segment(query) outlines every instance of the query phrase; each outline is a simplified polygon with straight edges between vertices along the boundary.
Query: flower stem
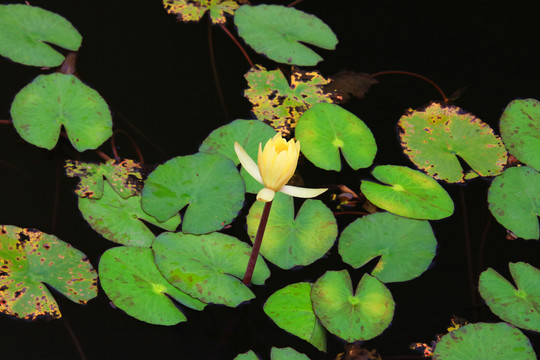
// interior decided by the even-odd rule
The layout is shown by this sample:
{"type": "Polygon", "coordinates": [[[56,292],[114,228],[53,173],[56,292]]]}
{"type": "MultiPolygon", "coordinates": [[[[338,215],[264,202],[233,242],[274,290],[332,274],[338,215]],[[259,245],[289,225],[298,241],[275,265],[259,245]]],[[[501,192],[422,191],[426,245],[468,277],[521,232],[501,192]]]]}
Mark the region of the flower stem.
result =
{"type": "Polygon", "coordinates": [[[272,201],[268,201],[270,202],[266,202],[262,213],[258,229],[248,264],[243,280],[243,284],[249,285],[253,274],[262,241],[269,215],[272,203],[272,201]]]}

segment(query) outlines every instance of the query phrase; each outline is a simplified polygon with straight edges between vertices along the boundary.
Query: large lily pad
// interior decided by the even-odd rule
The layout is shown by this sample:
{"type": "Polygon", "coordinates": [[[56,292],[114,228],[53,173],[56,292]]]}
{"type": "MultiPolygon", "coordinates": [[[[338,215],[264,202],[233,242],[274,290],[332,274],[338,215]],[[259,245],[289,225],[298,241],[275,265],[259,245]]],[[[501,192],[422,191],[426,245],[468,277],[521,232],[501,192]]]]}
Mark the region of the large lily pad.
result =
{"type": "Polygon", "coordinates": [[[64,56],[52,48],[47,42],[69,50],[76,51],[80,47],[82,38],[78,31],[73,27],[71,23],[61,16],[37,7],[19,4],[12,5],[0,5],[0,49],[0,55],[5,56],[16,62],[26,65],[45,67],[59,66],[64,60],[64,56]]]}
{"type": "Polygon", "coordinates": [[[190,308],[201,310],[207,305],[182,292],[170,284],[158,270],[154,261],[153,250],[145,248],[121,246],[109,249],[102,255],[99,266],[100,282],[106,294],[117,307],[123,310],[129,315],[147,323],[162,325],[174,325],[187,319],[184,315],[171,300],[171,298],[190,308]]]}
{"type": "Polygon", "coordinates": [[[493,313],[494,313],[502,319],[512,324],[521,328],[540,332],[540,270],[526,263],[519,262],[509,264],[510,272],[516,285],[516,287],[499,274],[494,270],[490,268],[485,271],[480,275],[479,288],[480,293],[493,313]]]}
{"type": "Polygon", "coordinates": [[[436,346],[433,356],[433,360],[500,360],[536,360],[536,356],[529,340],[520,330],[506,323],[474,323],[463,326],[443,336],[436,346]]]}
{"type": "Polygon", "coordinates": [[[198,153],[193,155],[176,157],[159,166],[150,174],[145,182],[142,195],[142,206],[145,211],[162,222],[167,220],[174,216],[188,204],[183,220],[183,232],[198,234],[208,233],[222,228],[233,220],[243,205],[245,190],[244,184],[233,162],[219,154],[198,153]]]}
{"type": "Polygon", "coordinates": [[[538,219],[540,212],[540,173],[529,167],[523,166],[509,168],[501,175],[494,179],[489,188],[488,197],[489,209],[498,222],[517,236],[526,239],[539,239],[540,235],[538,219]]]}
{"type": "Polygon", "coordinates": [[[474,116],[455,106],[433,103],[423,109],[417,110],[409,110],[399,121],[401,144],[405,153],[416,166],[434,178],[444,180],[448,182],[462,182],[466,178],[471,178],[478,175],[483,176],[495,176],[502,172],[503,168],[507,161],[507,154],[504,144],[488,125],[474,116]],[[473,170],[473,174],[464,174],[458,156],[462,158],[473,170]]]}
{"type": "Polygon", "coordinates": [[[310,296],[312,287],[312,284],[305,282],[289,285],[277,291],[269,297],[264,306],[264,312],[281,328],[286,331],[307,341],[321,351],[326,351],[326,333],[322,325],[314,313],[310,296]]]}
{"type": "Polygon", "coordinates": [[[350,276],[346,270],[341,271],[327,271],[313,286],[311,296],[314,312],[328,331],[349,342],[372,339],[380,334],[389,326],[393,316],[395,304],[390,292],[383,283],[368,274],[363,275],[354,294],[350,276]]]}
{"type": "Polygon", "coordinates": [[[526,99],[524,100],[513,100],[505,109],[500,120],[500,129],[503,140],[511,154],[515,156],[518,160],[535,169],[540,172],[540,102],[535,99],[526,99]]]}
{"type": "Polygon", "coordinates": [[[301,116],[296,129],[296,137],[301,143],[302,147],[301,151],[307,158],[317,166],[326,170],[334,170],[338,171],[341,169],[340,150],[348,164],[354,169],[369,167],[373,162],[377,149],[374,137],[369,128],[358,117],[337,105],[326,103],[320,103],[313,106],[301,116]]]}
{"type": "Polygon", "coordinates": [[[318,54],[303,44],[310,44],[324,49],[331,50],[335,49],[338,41],[335,35],[327,25],[316,17],[293,8],[276,5],[260,5],[256,6],[244,5],[236,10],[234,20],[240,36],[256,51],[265,55],[272,60],[290,65],[309,66],[315,65],[323,59],[318,54]]]}
{"type": "Polygon", "coordinates": [[[34,229],[29,229],[8,225],[0,225],[0,296],[0,311],[7,314],[21,318],[33,320],[37,318],[57,318],[62,317],[56,302],[44,284],[46,283],[73,301],[83,304],[97,295],[97,274],[84,254],[53,235],[46,234],[34,229]]]}
{"type": "MultiPolygon", "coordinates": [[[[288,269],[300,265],[308,265],[325,255],[335,242],[337,235],[337,223],[331,211],[319,200],[308,199],[303,204],[295,219],[294,214],[294,203],[293,198],[282,193],[276,193],[270,213],[261,246],[260,252],[267,260],[284,269],[288,269]]],[[[254,242],[265,203],[257,201],[252,206],[247,217],[248,233],[252,242],[254,242]]]]}
{"type": "Polygon", "coordinates": [[[372,275],[377,277],[381,281],[386,283],[391,282],[408,281],[421,275],[430,265],[435,255],[437,242],[429,222],[425,220],[417,220],[405,218],[389,213],[375,213],[356,220],[345,228],[340,237],[339,244],[339,252],[344,262],[356,268],[361,267],[377,256],[382,256],[372,272],[372,275]]]}
{"type": "Polygon", "coordinates": [[[372,175],[378,180],[390,186],[383,185],[368,181],[363,180],[361,186],[361,190],[368,200],[377,206],[388,211],[401,216],[418,219],[428,219],[432,220],[441,219],[452,215],[454,209],[454,205],[452,200],[448,193],[432,178],[418,171],[402,166],[385,165],[378,166],[372,171],[372,175]]]}
{"type": "Polygon", "coordinates": [[[79,198],[78,206],[85,220],[89,223],[92,228],[108,240],[120,244],[131,246],[150,247],[155,237],[153,233],[145,224],[142,220],[166,230],[173,231],[177,228],[181,221],[179,213],[164,222],[160,222],[155,218],[147,214],[142,208],[140,195],[133,196],[128,198],[121,198],[106,181],[103,188],[103,193],[101,199],[79,198]]]}
{"type": "MultiPolygon", "coordinates": [[[[254,294],[241,281],[246,270],[251,251],[251,247],[235,238],[221,233],[213,233],[199,236],[179,233],[163,233],[156,238],[153,246],[157,266],[166,279],[182,291],[206,303],[224,304],[233,308],[243,302],[254,298],[254,294]]],[[[253,284],[262,285],[269,276],[270,272],[263,259],[259,255],[252,280],[253,284]]]]}
{"type": "Polygon", "coordinates": [[[19,135],[26,141],[34,145],[51,150],[57,142],[63,125],[71,143],[79,152],[90,149],[95,149],[112,135],[112,123],[110,111],[106,103],[97,91],[85,85],[76,76],[57,73],[37,76],[33,81],[18,92],[11,106],[11,114],[14,126],[19,135]]]}

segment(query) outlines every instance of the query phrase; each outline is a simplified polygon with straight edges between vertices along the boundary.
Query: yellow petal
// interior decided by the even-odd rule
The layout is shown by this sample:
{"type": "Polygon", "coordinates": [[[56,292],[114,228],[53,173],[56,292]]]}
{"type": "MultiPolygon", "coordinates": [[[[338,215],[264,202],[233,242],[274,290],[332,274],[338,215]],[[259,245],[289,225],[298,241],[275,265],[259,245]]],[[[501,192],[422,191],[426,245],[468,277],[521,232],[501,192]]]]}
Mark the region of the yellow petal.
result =
{"type": "Polygon", "coordinates": [[[262,184],[263,184],[262,178],[257,165],[249,155],[240,145],[238,142],[235,142],[234,147],[236,153],[239,160],[241,164],[248,173],[257,181],[262,184]]]}
{"type": "Polygon", "coordinates": [[[272,201],[275,195],[275,191],[271,189],[268,188],[264,188],[260,190],[257,195],[257,200],[260,201],[264,202],[268,202],[272,201]]]}
{"type": "Polygon", "coordinates": [[[323,193],[329,189],[325,188],[306,188],[287,185],[284,185],[279,191],[286,194],[294,197],[305,198],[312,198],[317,196],[323,193]]]}

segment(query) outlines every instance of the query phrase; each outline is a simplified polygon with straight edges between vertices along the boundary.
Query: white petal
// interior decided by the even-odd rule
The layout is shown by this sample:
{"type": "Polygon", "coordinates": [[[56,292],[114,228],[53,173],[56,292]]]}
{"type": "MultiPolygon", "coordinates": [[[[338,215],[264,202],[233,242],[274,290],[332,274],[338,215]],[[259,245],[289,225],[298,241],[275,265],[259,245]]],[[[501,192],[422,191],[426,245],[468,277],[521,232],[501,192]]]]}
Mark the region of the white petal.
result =
{"type": "Polygon", "coordinates": [[[312,198],[317,196],[323,193],[329,189],[325,188],[306,188],[287,185],[284,185],[279,191],[291,196],[295,197],[304,198],[312,198]]]}
{"type": "Polygon", "coordinates": [[[260,190],[257,195],[257,200],[259,201],[268,202],[272,201],[275,195],[275,191],[272,190],[267,188],[264,188],[260,190]]]}
{"type": "Polygon", "coordinates": [[[235,151],[240,162],[244,169],[257,181],[262,184],[262,179],[257,165],[249,155],[240,145],[238,142],[235,142],[234,147],[235,151]]]}

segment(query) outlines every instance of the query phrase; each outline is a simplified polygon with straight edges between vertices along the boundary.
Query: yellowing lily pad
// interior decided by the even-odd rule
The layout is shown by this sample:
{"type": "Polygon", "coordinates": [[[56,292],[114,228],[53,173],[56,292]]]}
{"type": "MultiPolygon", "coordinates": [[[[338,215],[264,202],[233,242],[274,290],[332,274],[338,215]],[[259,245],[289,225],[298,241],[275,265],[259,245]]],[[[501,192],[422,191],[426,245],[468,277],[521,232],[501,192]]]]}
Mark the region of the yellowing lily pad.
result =
{"type": "Polygon", "coordinates": [[[377,256],[382,256],[371,273],[384,283],[406,281],[413,279],[421,275],[430,265],[435,255],[437,242],[429,222],[425,220],[415,220],[402,217],[389,213],[375,213],[358,219],[346,227],[342,233],[339,242],[339,252],[344,262],[355,268],[361,267],[377,256]]]}
{"type": "Polygon", "coordinates": [[[471,178],[475,175],[486,176],[495,176],[501,173],[507,161],[507,153],[504,144],[488,125],[469,113],[455,106],[432,103],[428,107],[418,110],[409,110],[399,121],[401,144],[405,153],[417,167],[436,179],[440,179],[449,182],[462,182],[467,178],[471,178]],[[473,174],[464,174],[458,156],[464,160],[473,169],[473,174]]]}
{"type": "Polygon", "coordinates": [[[208,11],[210,12],[210,17],[213,24],[223,24],[226,22],[225,13],[234,14],[234,12],[239,6],[235,1],[231,0],[163,0],[164,5],[168,12],[169,13],[177,14],[180,21],[188,22],[195,21],[199,21],[204,14],[208,11]]]}
{"type": "Polygon", "coordinates": [[[277,62],[291,65],[308,66],[314,66],[323,59],[304,44],[308,44],[332,51],[338,43],[336,36],[326,24],[316,17],[291,7],[275,5],[260,5],[256,6],[244,5],[236,10],[234,20],[239,34],[256,52],[260,53],[277,62]]]}
{"type": "Polygon", "coordinates": [[[296,137],[301,143],[301,152],[315,165],[323,169],[339,171],[341,169],[340,150],[348,164],[355,170],[371,166],[377,151],[375,140],[369,128],[358,118],[353,114],[335,104],[320,103],[313,106],[301,116],[296,129],[296,137]]]}
{"type": "Polygon", "coordinates": [[[67,297],[72,301],[84,304],[97,295],[97,274],[84,254],[53,235],[46,234],[34,229],[29,229],[8,225],[0,225],[0,258],[2,265],[0,269],[0,312],[24,319],[34,320],[40,318],[57,318],[62,317],[56,302],[44,284],[46,283],[67,297]]]}
{"type": "Polygon", "coordinates": [[[57,73],[39,76],[17,93],[11,107],[11,114],[14,126],[19,135],[26,141],[36,146],[51,150],[57,143],[62,126],[64,126],[69,139],[74,148],[80,152],[98,147],[112,135],[112,122],[109,108],[98,92],[85,85],[76,76],[57,73]]]}
{"type": "MultiPolygon", "coordinates": [[[[251,247],[235,238],[221,233],[213,233],[199,236],[179,233],[163,233],[156,238],[152,247],[155,253],[155,258],[158,268],[168,281],[182,291],[206,303],[224,304],[231,307],[235,307],[243,302],[254,298],[254,294],[242,281],[251,252],[251,247]]],[[[263,259],[259,256],[255,268],[252,280],[253,284],[262,285],[269,276],[270,272],[263,259]]]]}
{"type": "Polygon", "coordinates": [[[0,5],[0,49],[0,55],[5,56],[16,62],[26,65],[45,67],[52,67],[59,66],[64,60],[64,56],[46,43],[53,44],[66,49],[74,51],[78,50],[81,44],[82,37],[69,21],[59,15],[37,7],[19,4],[0,5]]]}
{"type": "Polygon", "coordinates": [[[346,270],[340,271],[327,271],[313,286],[311,296],[314,311],[325,328],[330,332],[349,342],[371,339],[379,335],[389,326],[393,316],[395,304],[389,290],[377,279],[367,274],[362,277],[354,294],[350,276],[346,270]]]}
{"type": "Polygon", "coordinates": [[[417,219],[427,219],[432,220],[441,219],[452,215],[454,209],[454,205],[452,200],[446,191],[432,178],[420,172],[403,166],[384,165],[378,166],[372,171],[372,175],[378,180],[388,185],[383,185],[368,181],[362,181],[361,190],[368,200],[377,206],[388,211],[401,216],[417,219]]]}

